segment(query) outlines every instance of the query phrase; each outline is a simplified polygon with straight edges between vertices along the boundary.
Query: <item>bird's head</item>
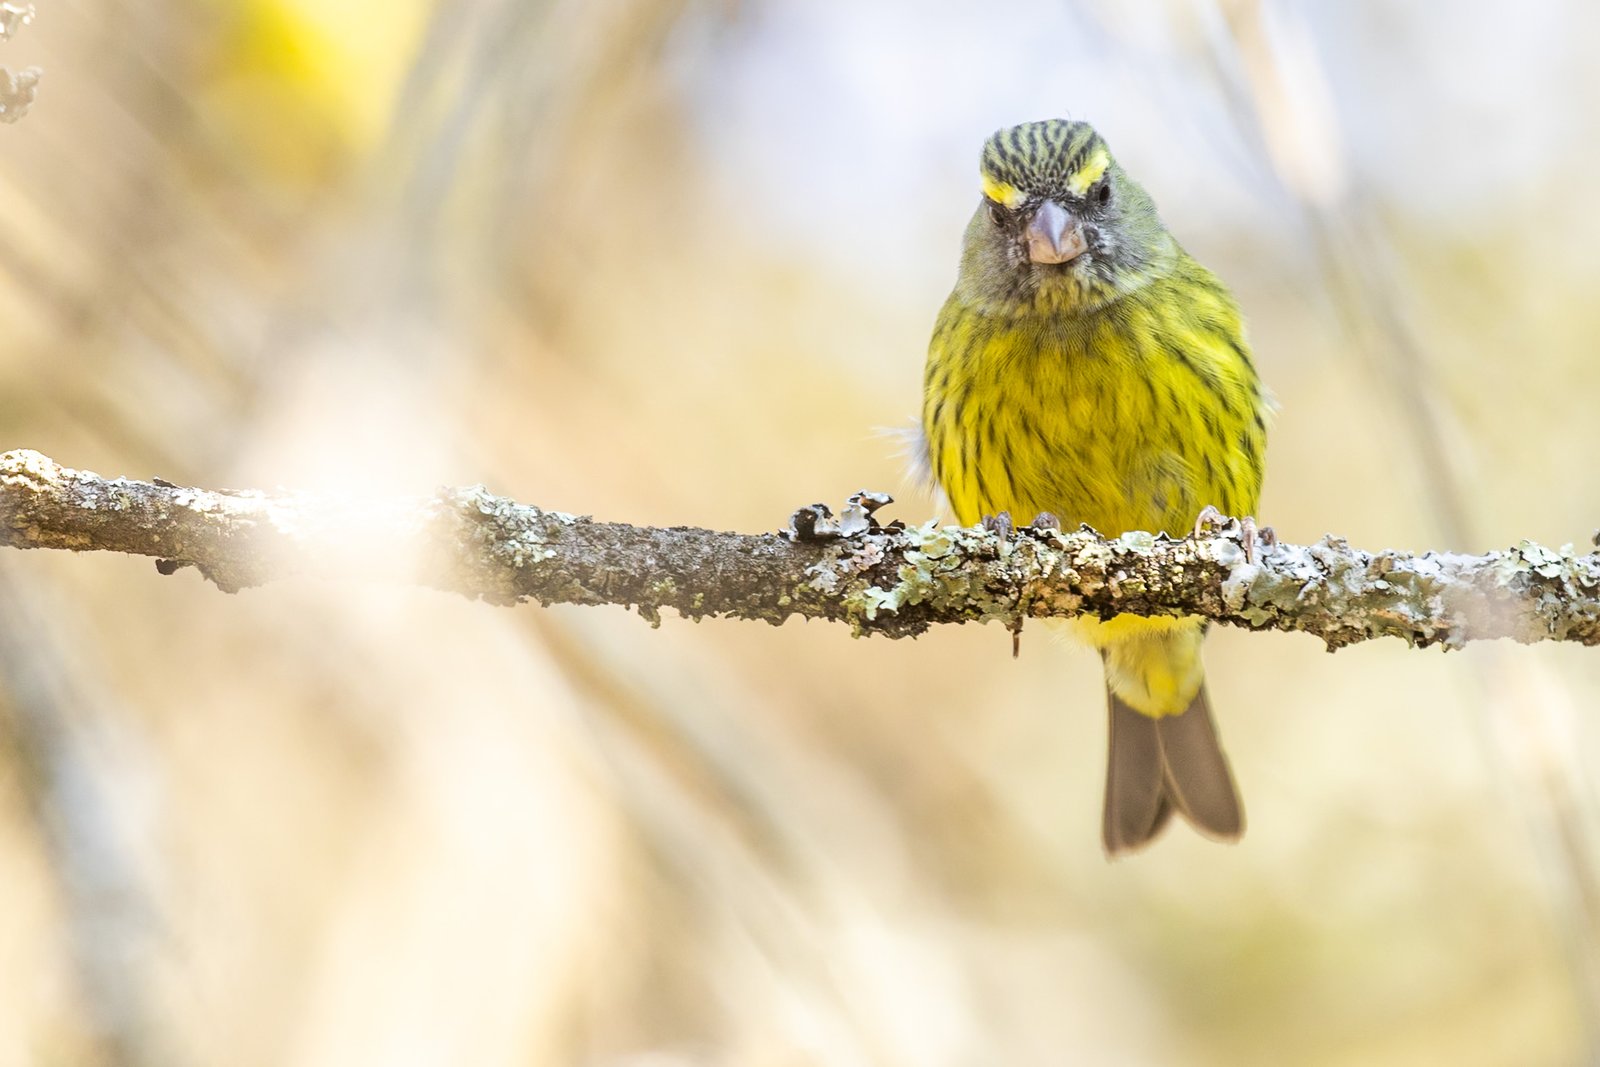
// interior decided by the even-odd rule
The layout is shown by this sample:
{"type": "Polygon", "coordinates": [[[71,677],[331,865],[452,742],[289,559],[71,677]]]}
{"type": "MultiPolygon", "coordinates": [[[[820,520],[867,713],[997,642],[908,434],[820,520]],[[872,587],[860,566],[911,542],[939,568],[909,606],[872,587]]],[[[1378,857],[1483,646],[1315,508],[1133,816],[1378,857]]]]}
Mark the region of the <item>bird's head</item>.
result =
{"type": "Polygon", "coordinates": [[[998,311],[1075,313],[1096,309],[1164,274],[1176,259],[1177,246],[1164,227],[1148,194],[1117,165],[1103,139],[1085,122],[1046,119],[1000,130],[987,140],[979,163],[983,198],[966,232],[958,292],[971,302],[998,311]]]}

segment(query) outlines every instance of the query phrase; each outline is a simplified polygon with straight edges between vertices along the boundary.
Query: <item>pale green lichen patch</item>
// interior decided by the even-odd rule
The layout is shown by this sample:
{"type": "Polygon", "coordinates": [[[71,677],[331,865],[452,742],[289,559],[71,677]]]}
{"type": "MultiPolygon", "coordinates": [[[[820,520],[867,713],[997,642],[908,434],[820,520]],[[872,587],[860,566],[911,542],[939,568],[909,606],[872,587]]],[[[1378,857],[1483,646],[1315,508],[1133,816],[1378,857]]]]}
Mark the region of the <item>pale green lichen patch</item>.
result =
{"type": "Polygon", "coordinates": [[[452,499],[457,506],[473,509],[479,513],[504,522],[521,522],[525,523],[552,522],[569,527],[585,521],[585,517],[518,503],[492,493],[481,483],[463,488],[441,490],[441,494],[452,499]]]}
{"type": "Polygon", "coordinates": [[[909,527],[903,534],[903,542],[906,546],[905,551],[907,555],[914,553],[924,557],[935,559],[948,556],[957,546],[962,530],[957,527],[942,526],[935,520],[931,520],[919,526],[909,527]]]}
{"type": "Polygon", "coordinates": [[[1520,640],[1530,641],[1548,637],[1566,639],[1575,633],[1592,635],[1600,613],[1592,592],[1600,583],[1600,557],[1592,553],[1579,554],[1570,543],[1555,550],[1526,540],[1508,550],[1496,554],[1488,569],[1505,594],[1496,605],[1504,617],[1491,620],[1498,623],[1513,617],[1518,608],[1528,616],[1521,634],[1512,634],[1520,640]]]}
{"type": "MultiPolygon", "coordinates": [[[[884,616],[899,613],[912,606],[925,605],[937,611],[957,611],[965,621],[1014,620],[1017,615],[1016,583],[1003,574],[991,575],[989,567],[1004,570],[1006,554],[992,535],[980,528],[947,527],[931,521],[898,533],[899,562],[892,583],[856,581],[843,591],[845,614],[859,635],[884,616]]],[[[881,563],[888,557],[885,545],[873,545],[853,559],[864,571],[881,563]]],[[[839,578],[835,570],[830,578],[813,577],[812,588],[823,585],[838,591],[839,578]]],[[[813,566],[813,573],[826,564],[813,566]]]]}
{"type": "Polygon", "coordinates": [[[1593,588],[1600,583],[1600,560],[1592,553],[1578,554],[1572,544],[1565,544],[1559,549],[1552,549],[1524,539],[1511,549],[1496,554],[1495,573],[1503,581],[1508,581],[1520,574],[1535,574],[1548,579],[1563,579],[1572,581],[1584,588],[1593,588]]]}
{"type": "Polygon", "coordinates": [[[840,563],[844,555],[842,548],[831,545],[822,559],[806,568],[805,573],[808,577],[808,587],[815,592],[831,596],[839,591],[842,578],[840,563]]]}
{"type": "Polygon", "coordinates": [[[1129,531],[1117,537],[1113,543],[1118,547],[1142,554],[1146,554],[1153,550],[1157,542],[1155,535],[1146,531],[1129,531]]]}
{"type": "Polygon", "coordinates": [[[852,611],[857,612],[868,621],[876,621],[879,611],[896,612],[905,602],[906,584],[902,583],[886,591],[876,586],[868,586],[859,593],[847,599],[847,603],[852,605],[852,611]]]}
{"type": "Polygon", "coordinates": [[[1566,560],[1571,558],[1572,546],[1567,545],[1565,553],[1554,551],[1528,540],[1524,540],[1500,555],[1497,572],[1505,581],[1520,573],[1535,573],[1547,578],[1555,578],[1561,574],[1566,560]]]}
{"type": "Polygon", "coordinates": [[[1261,603],[1256,601],[1255,596],[1270,603],[1271,599],[1277,592],[1270,583],[1260,582],[1264,575],[1263,568],[1255,564],[1245,563],[1233,567],[1220,586],[1224,605],[1230,611],[1239,614],[1252,623],[1263,623],[1269,620],[1271,613],[1261,603]],[[1258,584],[1263,587],[1257,592],[1258,584]]]}

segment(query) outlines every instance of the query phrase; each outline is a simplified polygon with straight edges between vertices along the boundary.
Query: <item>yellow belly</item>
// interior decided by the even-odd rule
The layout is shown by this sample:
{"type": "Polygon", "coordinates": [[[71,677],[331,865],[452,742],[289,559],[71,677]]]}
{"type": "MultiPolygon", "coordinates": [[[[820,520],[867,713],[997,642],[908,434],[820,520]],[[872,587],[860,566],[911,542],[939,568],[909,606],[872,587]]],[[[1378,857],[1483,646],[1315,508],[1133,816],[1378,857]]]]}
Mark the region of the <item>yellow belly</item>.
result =
{"type": "MultiPolygon", "coordinates": [[[[1054,513],[1068,530],[1083,522],[1109,537],[1137,529],[1183,537],[1208,503],[1231,515],[1253,514],[1260,490],[1267,406],[1241,336],[1237,310],[1219,285],[1184,285],[1181,277],[1149,286],[1101,311],[1075,316],[986,317],[963,307],[955,296],[946,304],[930,348],[923,417],[932,468],[959,521],[966,526],[1004,510],[1020,525],[1041,512],[1054,513]]],[[[1071,632],[1108,653],[1108,680],[1135,709],[1156,715],[1180,712],[1200,686],[1199,619],[1117,617],[1109,621],[1075,620],[1071,632]]],[[[1206,273],[1187,258],[1183,270],[1206,273]]]]}
{"type": "Polygon", "coordinates": [[[1107,312],[1053,320],[988,320],[948,304],[930,351],[923,419],[933,469],[960,523],[972,524],[985,515],[1008,511],[1018,523],[1049,510],[1069,528],[1084,522],[1109,537],[1137,529],[1182,536],[1208,503],[1231,515],[1253,513],[1258,497],[1265,437],[1265,404],[1241,341],[1225,331],[1196,330],[1149,300],[1124,308],[1130,296],[1107,312]]]}

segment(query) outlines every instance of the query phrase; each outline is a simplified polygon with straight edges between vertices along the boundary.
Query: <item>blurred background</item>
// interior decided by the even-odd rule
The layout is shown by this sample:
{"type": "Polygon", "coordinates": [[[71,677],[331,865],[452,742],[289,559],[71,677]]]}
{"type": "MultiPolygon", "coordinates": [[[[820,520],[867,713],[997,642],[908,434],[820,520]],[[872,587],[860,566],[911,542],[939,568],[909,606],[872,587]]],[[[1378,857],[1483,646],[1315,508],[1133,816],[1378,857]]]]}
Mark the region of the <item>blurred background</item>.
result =
{"type": "MultiPolygon", "coordinates": [[[[1362,547],[1482,551],[1524,539],[1585,544],[1599,521],[1599,213],[1589,195],[1600,166],[1600,8],[1574,0],[1523,5],[1210,2],[954,5],[783,0],[167,0],[40,0],[37,20],[0,45],[0,64],[44,68],[37,105],[0,143],[0,448],[33,447],[70,466],[190,484],[414,494],[476,481],[526,502],[633,523],[776,530],[796,506],[871,486],[897,494],[888,515],[923,521],[937,504],[907,479],[891,433],[916,414],[927,335],[953,274],[983,138],[999,126],[1061,114],[1093,121],[1187,247],[1235,288],[1279,401],[1262,518],[1294,542],[1337,531],[1362,547]]],[[[287,583],[232,596],[126,556],[0,552],[0,1064],[446,1065],[1557,1064],[1595,1062],[1600,1011],[1600,853],[1591,783],[1600,656],[1581,647],[1477,647],[1449,656],[1383,642],[1328,656],[1310,637],[1213,631],[1211,689],[1251,818],[1243,844],[1221,848],[1177,825],[1148,853],[1108,865],[1098,843],[1105,719],[1097,658],[1030,627],[1016,662],[1001,629],[950,628],[914,642],[854,641],[840,625],[646,622],[620,610],[496,608],[425,590],[287,583]]]]}

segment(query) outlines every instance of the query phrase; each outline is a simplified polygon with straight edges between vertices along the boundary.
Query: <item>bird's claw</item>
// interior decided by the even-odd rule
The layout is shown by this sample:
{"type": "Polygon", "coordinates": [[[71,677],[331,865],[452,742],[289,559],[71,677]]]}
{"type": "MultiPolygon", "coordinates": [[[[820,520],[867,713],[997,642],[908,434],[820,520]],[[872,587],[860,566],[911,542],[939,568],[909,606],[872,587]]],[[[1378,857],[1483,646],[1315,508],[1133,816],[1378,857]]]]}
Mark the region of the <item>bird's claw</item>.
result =
{"type": "Polygon", "coordinates": [[[1225,516],[1214,506],[1206,505],[1197,516],[1192,537],[1199,538],[1213,532],[1232,532],[1236,527],[1246,562],[1255,564],[1257,545],[1268,548],[1277,545],[1277,535],[1271,526],[1258,526],[1253,516],[1243,516],[1235,519],[1225,516]]]}
{"type": "Polygon", "coordinates": [[[1213,505],[1208,504],[1199,513],[1195,520],[1192,537],[1196,539],[1203,537],[1214,529],[1219,529],[1226,526],[1228,519],[1213,505]]]}
{"type": "MultiPolygon", "coordinates": [[[[1009,511],[1003,511],[993,515],[984,516],[980,521],[981,527],[989,532],[998,534],[1002,539],[1010,540],[1017,527],[1009,511]]],[[[1029,531],[1044,532],[1061,529],[1061,523],[1058,517],[1053,513],[1041,511],[1035,517],[1024,529],[1029,531]]]]}
{"type": "Polygon", "coordinates": [[[1273,527],[1264,525],[1258,526],[1253,516],[1244,516],[1239,519],[1242,545],[1246,561],[1252,564],[1257,563],[1256,550],[1258,545],[1264,548],[1271,548],[1277,545],[1278,539],[1273,527]]]}

